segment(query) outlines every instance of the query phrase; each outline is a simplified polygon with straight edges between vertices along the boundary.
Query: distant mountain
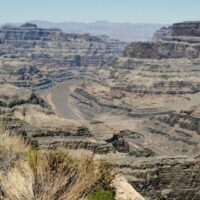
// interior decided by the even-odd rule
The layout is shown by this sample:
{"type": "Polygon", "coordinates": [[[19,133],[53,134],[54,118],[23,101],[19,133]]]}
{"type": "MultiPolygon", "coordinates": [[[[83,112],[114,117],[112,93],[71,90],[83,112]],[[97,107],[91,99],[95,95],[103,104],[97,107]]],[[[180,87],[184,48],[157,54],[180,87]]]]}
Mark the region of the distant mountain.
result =
{"type": "Polygon", "coordinates": [[[44,28],[61,28],[64,32],[73,33],[80,33],[78,34],[88,33],[92,35],[106,35],[115,39],[119,39],[119,40],[128,42],[135,41],[144,41],[151,40],[153,36],[154,33],[159,29],[164,26],[169,26],[165,24],[143,24],[121,23],[113,23],[105,21],[99,21],[91,23],[86,23],[68,22],[56,23],[45,21],[34,20],[29,22],[33,23],[44,28]]]}
{"type": "MultiPolygon", "coordinates": [[[[98,21],[90,23],[67,22],[56,23],[47,21],[33,20],[28,22],[31,23],[35,24],[39,27],[46,28],[59,28],[63,30],[64,32],[69,33],[74,33],[81,34],[88,33],[92,35],[106,35],[114,39],[116,39],[127,42],[138,41],[145,41],[152,40],[153,36],[154,33],[162,27],[165,26],[170,26],[166,24],[157,24],[133,23],[114,23],[106,21],[98,21]]],[[[18,26],[24,24],[22,23],[16,23],[11,25],[16,25],[18,26]]]]}

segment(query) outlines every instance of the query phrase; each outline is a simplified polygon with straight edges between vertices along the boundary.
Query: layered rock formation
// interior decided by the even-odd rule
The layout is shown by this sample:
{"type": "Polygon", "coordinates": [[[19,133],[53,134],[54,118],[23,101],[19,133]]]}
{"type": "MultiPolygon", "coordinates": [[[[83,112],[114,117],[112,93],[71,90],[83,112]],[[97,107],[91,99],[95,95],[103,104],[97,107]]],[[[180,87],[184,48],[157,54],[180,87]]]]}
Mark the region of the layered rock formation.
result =
{"type": "Polygon", "coordinates": [[[126,178],[137,191],[143,194],[143,196],[148,197],[147,199],[160,200],[174,200],[172,199],[181,200],[197,200],[200,198],[199,189],[199,175],[200,163],[199,159],[179,157],[173,158],[161,157],[159,158],[154,158],[139,160],[135,159],[128,163],[125,159],[118,162],[118,170],[123,173],[126,178]]]}
{"type": "Polygon", "coordinates": [[[3,26],[0,31],[0,45],[1,49],[0,52],[1,74],[0,79],[18,86],[26,87],[30,87],[34,89],[42,89],[51,87],[54,81],[61,81],[77,77],[86,71],[81,68],[87,69],[87,67],[98,67],[105,63],[110,58],[121,54],[123,49],[124,43],[104,37],[105,36],[99,37],[91,36],[87,34],[80,35],[76,34],[65,34],[59,29],[45,29],[39,28],[34,24],[27,23],[19,27],[7,26],[3,26]]]}
{"type": "Polygon", "coordinates": [[[103,68],[96,71],[91,78],[75,89],[72,95],[75,99],[80,109],[88,119],[94,118],[115,130],[117,134],[107,140],[122,154],[126,154],[125,158],[119,156],[113,156],[112,159],[113,164],[118,166],[120,172],[124,174],[137,191],[151,199],[195,199],[199,199],[199,160],[200,134],[199,136],[200,80],[199,74],[200,68],[199,52],[200,40],[198,33],[199,29],[199,22],[183,22],[185,23],[175,24],[171,27],[162,29],[155,34],[156,39],[152,42],[138,42],[127,45],[124,52],[124,56],[109,60],[103,68]]]}
{"type": "Polygon", "coordinates": [[[125,48],[124,55],[136,58],[148,58],[152,59],[183,58],[199,58],[200,54],[200,35],[199,22],[185,22],[181,23],[173,24],[173,26],[168,28],[163,28],[157,32],[154,36],[155,41],[157,42],[138,42],[132,43],[125,48]]]}
{"type": "Polygon", "coordinates": [[[155,41],[146,43],[132,43],[125,48],[124,56],[113,57],[120,54],[123,43],[105,38],[100,38],[84,35],[65,34],[57,29],[46,30],[37,28],[34,24],[27,24],[20,27],[3,27],[0,34],[1,42],[1,76],[2,82],[0,86],[0,107],[1,119],[9,129],[14,130],[21,134],[37,148],[46,149],[55,149],[61,146],[73,152],[92,152],[93,156],[107,160],[119,173],[123,174],[131,185],[144,196],[156,200],[164,199],[171,200],[176,199],[199,200],[199,188],[200,112],[200,78],[199,74],[200,70],[199,50],[200,40],[198,34],[198,23],[175,24],[170,28],[163,29],[156,34],[160,37],[155,41]],[[83,118],[79,120],[71,120],[60,117],[53,103],[47,98],[49,105],[31,90],[39,90],[51,86],[56,82],[74,78],[85,79],[79,83],[74,84],[70,90],[63,91],[71,94],[64,95],[67,99],[58,99],[63,101],[83,118]],[[4,82],[9,82],[18,86],[26,87],[30,89],[19,88],[4,82]],[[195,37],[193,34],[195,28],[195,37]]]}
{"type": "Polygon", "coordinates": [[[5,125],[7,129],[13,131],[18,134],[22,135],[24,137],[37,148],[42,149],[55,149],[58,147],[62,147],[70,149],[83,149],[92,151],[92,152],[100,154],[104,153],[115,152],[117,149],[110,143],[105,140],[112,135],[112,131],[107,128],[108,135],[103,136],[96,132],[93,132],[94,128],[88,124],[83,122],[74,121],[61,118],[55,115],[50,106],[42,99],[38,95],[34,94],[31,90],[19,88],[8,84],[0,84],[0,121],[5,125]],[[89,125],[90,129],[87,127],[89,125]]]}
{"type": "Polygon", "coordinates": [[[172,35],[175,36],[187,36],[191,37],[192,36],[196,37],[200,36],[200,21],[196,21],[192,22],[187,22],[177,23],[172,26],[172,35]]]}
{"type": "MultiPolygon", "coordinates": [[[[133,117],[132,121],[127,120],[126,126],[131,128],[130,123],[135,123],[134,119],[140,119],[140,123],[136,124],[133,130],[142,134],[142,139],[134,139],[135,143],[140,143],[145,148],[149,148],[157,154],[162,155],[197,154],[200,138],[198,134],[198,128],[189,131],[185,129],[185,126],[178,124],[174,121],[177,117],[171,117],[178,115],[175,113],[182,113],[182,110],[188,110],[195,105],[199,105],[200,92],[199,89],[200,79],[198,75],[199,65],[195,64],[188,60],[165,60],[161,61],[151,60],[138,60],[127,58],[118,58],[113,62],[109,68],[102,69],[90,80],[84,81],[83,85],[77,88],[73,94],[84,113],[89,114],[88,117],[97,117],[98,112],[100,120],[104,119],[100,114],[109,112],[107,120],[113,121],[114,115],[133,117]],[[175,124],[165,123],[160,116],[164,117],[169,116],[175,124]],[[175,145],[177,148],[170,148],[175,145]]],[[[190,120],[190,123],[199,124],[196,120],[187,116],[184,121],[190,120]]],[[[122,116],[114,125],[118,127],[117,123],[124,118],[122,116]]]]}

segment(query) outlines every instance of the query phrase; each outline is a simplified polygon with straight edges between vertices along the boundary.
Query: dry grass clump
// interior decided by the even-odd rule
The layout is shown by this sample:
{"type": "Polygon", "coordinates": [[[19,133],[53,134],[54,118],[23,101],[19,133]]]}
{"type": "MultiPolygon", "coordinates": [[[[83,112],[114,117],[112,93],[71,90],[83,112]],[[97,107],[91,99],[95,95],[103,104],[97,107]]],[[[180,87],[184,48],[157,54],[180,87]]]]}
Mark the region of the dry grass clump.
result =
{"type": "Polygon", "coordinates": [[[4,124],[0,123],[0,162],[3,162],[7,160],[8,159],[15,158],[25,152],[29,150],[30,148],[30,147],[26,141],[20,137],[15,135],[15,134],[5,129],[5,128],[4,124]]]}
{"type": "Polygon", "coordinates": [[[7,147],[10,156],[12,152],[19,154],[17,159],[8,170],[4,171],[0,170],[0,186],[2,189],[4,194],[2,199],[9,200],[74,200],[87,199],[87,196],[98,187],[107,187],[112,180],[113,176],[107,164],[95,161],[92,157],[72,158],[69,154],[62,150],[54,151],[38,151],[22,145],[24,144],[20,138],[13,139],[13,136],[0,134],[0,140],[2,136],[6,142],[4,143],[0,143],[1,148],[4,144],[9,146],[7,147]]]}

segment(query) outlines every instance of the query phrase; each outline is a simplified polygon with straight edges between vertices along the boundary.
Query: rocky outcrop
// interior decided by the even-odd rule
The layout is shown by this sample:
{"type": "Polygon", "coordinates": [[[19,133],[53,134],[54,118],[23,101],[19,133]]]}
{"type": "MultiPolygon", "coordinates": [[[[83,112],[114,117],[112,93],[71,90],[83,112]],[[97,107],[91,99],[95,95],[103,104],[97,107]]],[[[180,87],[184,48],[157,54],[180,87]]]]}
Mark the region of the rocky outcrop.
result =
{"type": "Polygon", "coordinates": [[[176,58],[190,57],[188,56],[192,55],[193,58],[197,58],[199,57],[199,53],[198,49],[200,48],[200,45],[195,47],[191,47],[191,45],[186,44],[182,43],[162,41],[163,42],[159,41],[155,43],[153,42],[149,42],[143,43],[145,42],[132,43],[125,48],[124,55],[125,56],[136,58],[140,58],[145,59],[143,58],[156,59],[176,58]],[[190,54],[189,51],[192,51],[193,53],[194,54],[190,54]]]}
{"type": "Polygon", "coordinates": [[[155,42],[147,42],[143,43],[139,42],[132,43],[127,46],[124,51],[124,56],[138,58],[146,58],[155,59],[178,58],[199,58],[200,54],[200,42],[199,38],[200,34],[200,23],[198,22],[182,22],[184,23],[179,23],[173,24],[173,26],[166,28],[165,27],[155,33],[154,38],[155,42]]]}
{"type": "Polygon", "coordinates": [[[112,144],[115,148],[117,151],[121,152],[125,152],[125,153],[129,152],[129,147],[128,143],[125,139],[122,134],[114,134],[112,138],[107,140],[107,142],[112,144]]]}
{"type": "Polygon", "coordinates": [[[191,22],[189,21],[187,22],[177,23],[173,24],[172,29],[172,33],[170,33],[174,36],[190,36],[199,37],[200,35],[200,22],[198,21],[191,22]]]}
{"type": "Polygon", "coordinates": [[[33,90],[39,90],[51,87],[52,85],[53,87],[53,81],[49,78],[48,78],[35,66],[29,66],[25,67],[21,67],[17,69],[12,71],[10,74],[11,80],[10,79],[5,82],[15,85],[19,87],[30,88],[33,90]]]}
{"type": "Polygon", "coordinates": [[[198,115],[193,115],[194,110],[186,110],[188,111],[184,111],[177,113],[173,113],[169,115],[160,117],[159,120],[172,126],[178,125],[180,128],[192,131],[194,131],[198,134],[200,135],[200,116],[198,115]]]}
{"type": "Polygon", "coordinates": [[[167,36],[174,36],[172,37],[178,36],[199,37],[200,35],[200,22],[198,21],[193,21],[195,22],[189,21],[185,21],[187,22],[176,23],[172,25],[174,26],[164,27],[163,27],[157,31],[156,32],[153,37],[155,41],[166,37],[167,36]]]}
{"type": "MultiPolygon", "coordinates": [[[[41,149],[56,149],[61,147],[63,148],[77,150],[81,149],[85,150],[89,150],[95,153],[100,154],[105,154],[111,152],[115,152],[115,148],[110,144],[102,139],[103,140],[96,140],[93,133],[92,134],[89,130],[82,127],[71,127],[69,123],[64,127],[59,128],[47,126],[42,127],[34,126],[22,120],[15,117],[12,110],[7,110],[6,113],[3,113],[3,109],[1,106],[0,109],[1,115],[0,120],[6,127],[10,131],[20,135],[36,148],[41,149]]],[[[46,114],[50,117],[52,115],[46,114]]],[[[16,109],[13,110],[16,111],[16,109]]]]}
{"type": "Polygon", "coordinates": [[[123,171],[123,173],[130,184],[141,194],[145,197],[155,200],[174,200],[172,199],[181,200],[197,200],[200,198],[199,189],[199,184],[200,180],[199,177],[200,163],[198,159],[179,157],[171,157],[165,158],[151,158],[141,161],[136,161],[131,165],[125,162],[118,165],[119,171],[123,171]]]}
{"type": "MultiPolygon", "coordinates": [[[[100,38],[94,36],[90,36],[89,34],[80,35],[76,34],[66,34],[61,31],[62,30],[57,28],[49,29],[38,28],[36,24],[27,23],[20,26],[21,27],[7,26],[3,26],[1,30],[0,31],[0,35],[1,43],[4,44],[12,44],[10,45],[19,44],[23,44],[22,40],[23,41],[31,41],[35,42],[39,41],[46,42],[44,41],[64,42],[71,40],[79,39],[80,40],[84,40],[90,42],[101,42],[100,38]]],[[[31,45],[36,45],[33,43],[31,43],[31,45]]]]}
{"type": "Polygon", "coordinates": [[[117,175],[114,180],[113,179],[112,185],[116,190],[116,200],[145,200],[133,187],[129,184],[123,175],[117,175]]]}
{"type": "Polygon", "coordinates": [[[163,27],[155,32],[153,36],[153,40],[155,41],[159,40],[164,37],[167,36],[171,35],[172,30],[172,26],[168,26],[170,27],[163,27]]]}
{"type": "MultiPolygon", "coordinates": [[[[124,52],[124,56],[129,57],[137,58],[150,59],[162,59],[173,58],[177,59],[184,58],[199,58],[200,50],[200,44],[191,45],[191,43],[184,43],[184,41],[180,42],[175,41],[166,41],[162,40],[164,41],[159,41],[155,43],[151,42],[141,43],[132,43],[126,47],[124,52]]],[[[173,40],[173,38],[169,38],[171,39],[173,40]]],[[[179,40],[181,39],[176,39],[179,40]]]]}
{"type": "Polygon", "coordinates": [[[19,105],[24,104],[34,104],[39,105],[42,107],[48,107],[48,104],[38,95],[29,90],[24,89],[15,87],[9,84],[0,84],[0,106],[12,108],[19,105]]]}

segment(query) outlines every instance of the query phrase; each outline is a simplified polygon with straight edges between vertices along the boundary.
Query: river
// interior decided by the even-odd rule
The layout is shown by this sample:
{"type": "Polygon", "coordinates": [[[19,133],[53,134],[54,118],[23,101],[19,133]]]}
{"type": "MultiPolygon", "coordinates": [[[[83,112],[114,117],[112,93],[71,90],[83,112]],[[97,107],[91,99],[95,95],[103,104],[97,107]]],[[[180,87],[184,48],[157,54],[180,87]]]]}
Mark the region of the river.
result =
{"type": "Polygon", "coordinates": [[[67,119],[76,120],[81,120],[81,116],[75,111],[76,109],[72,106],[73,104],[70,94],[71,92],[70,87],[76,85],[81,82],[80,81],[74,80],[68,80],[63,83],[58,85],[51,89],[47,97],[48,102],[52,105],[56,113],[57,114],[62,117],[67,119]]]}

